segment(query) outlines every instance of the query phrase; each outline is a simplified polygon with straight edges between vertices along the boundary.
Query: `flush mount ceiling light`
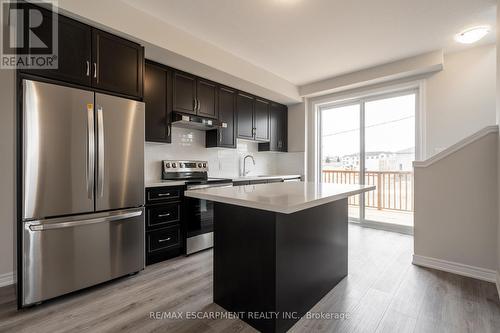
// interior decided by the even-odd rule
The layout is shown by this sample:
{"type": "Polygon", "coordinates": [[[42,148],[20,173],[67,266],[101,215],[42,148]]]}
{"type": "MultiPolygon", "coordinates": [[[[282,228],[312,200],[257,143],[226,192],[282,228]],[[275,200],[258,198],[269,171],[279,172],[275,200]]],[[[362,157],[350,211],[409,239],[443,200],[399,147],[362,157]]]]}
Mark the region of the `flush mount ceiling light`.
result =
{"type": "Polygon", "coordinates": [[[455,36],[456,41],[460,43],[467,44],[471,44],[476,42],[480,40],[487,35],[490,31],[490,27],[486,26],[479,26],[477,27],[470,28],[468,29],[463,31],[455,36]]]}

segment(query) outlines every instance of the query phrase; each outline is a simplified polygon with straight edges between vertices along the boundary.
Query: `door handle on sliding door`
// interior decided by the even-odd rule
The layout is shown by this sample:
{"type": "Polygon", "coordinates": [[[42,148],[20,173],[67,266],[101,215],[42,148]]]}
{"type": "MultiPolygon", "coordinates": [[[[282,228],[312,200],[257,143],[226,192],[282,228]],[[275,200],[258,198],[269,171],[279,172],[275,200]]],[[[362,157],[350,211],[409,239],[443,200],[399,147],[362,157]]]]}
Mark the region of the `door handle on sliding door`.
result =
{"type": "Polygon", "coordinates": [[[97,106],[97,128],[98,154],[97,159],[98,157],[97,168],[98,166],[97,175],[97,197],[102,197],[104,193],[104,155],[104,146],[105,148],[104,142],[105,138],[104,137],[103,111],[103,109],[101,106],[97,106]]]}
{"type": "Polygon", "coordinates": [[[87,194],[89,199],[93,198],[95,171],[95,144],[94,121],[94,111],[93,104],[88,104],[87,107],[87,166],[86,170],[87,190],[87,194]]]}

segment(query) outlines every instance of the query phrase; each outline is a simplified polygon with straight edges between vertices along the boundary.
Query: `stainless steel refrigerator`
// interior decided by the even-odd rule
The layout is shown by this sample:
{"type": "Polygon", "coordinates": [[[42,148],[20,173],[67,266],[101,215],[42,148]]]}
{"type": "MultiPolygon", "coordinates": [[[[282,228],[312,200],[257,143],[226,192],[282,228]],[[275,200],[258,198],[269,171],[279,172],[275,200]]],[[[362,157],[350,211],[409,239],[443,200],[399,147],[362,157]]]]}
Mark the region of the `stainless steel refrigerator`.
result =
{"type": "Polygon", "coordinates": [[[79,89],[23,79],[22,132],[22,227],[20,252],[22,267],[18,268],[18,281],[21,285],[21,306],[26,306],[119,277],[139,271],[144,268],[144,103],[79,89]]]}

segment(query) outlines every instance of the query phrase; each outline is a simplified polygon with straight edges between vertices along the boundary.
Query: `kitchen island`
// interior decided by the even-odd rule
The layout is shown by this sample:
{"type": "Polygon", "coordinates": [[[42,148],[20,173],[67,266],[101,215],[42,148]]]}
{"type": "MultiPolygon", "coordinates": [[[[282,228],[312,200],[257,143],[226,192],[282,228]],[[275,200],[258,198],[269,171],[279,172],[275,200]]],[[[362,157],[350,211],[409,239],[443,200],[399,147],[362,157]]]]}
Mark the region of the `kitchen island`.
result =
{"type": "Polygon", "coordinates": [[[328,184],[321,184],[305,182],[290,182],[185,191],[185,196],[214,201],[214,302],[231,312],[236,313],[243,320],[262,332],[285,332],[347,275],[348,231],[348,197],[373,190],[376,186],[328,184]]]}

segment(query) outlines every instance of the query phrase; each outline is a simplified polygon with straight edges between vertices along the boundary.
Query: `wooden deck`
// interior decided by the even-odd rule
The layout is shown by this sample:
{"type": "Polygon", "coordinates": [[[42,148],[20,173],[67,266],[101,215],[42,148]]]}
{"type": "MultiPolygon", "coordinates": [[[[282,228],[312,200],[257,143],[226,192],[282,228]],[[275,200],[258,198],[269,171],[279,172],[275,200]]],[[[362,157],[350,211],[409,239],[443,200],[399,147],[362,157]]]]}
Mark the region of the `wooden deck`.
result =
{"type": "MultiPolygon", "coordinates": [[[[373,221],[413,227],[414,223],[414,216],[413,212],[402,211],[392,210],[379,210],[375,208],[367,207],[365,213],[365,219],[373,221]]],[[[359,206],[349,205],[349,217],[357,216],[359,219],[359,206]]]]}
{"type": "MultiPolygon", "coordinates": [[[[344,320],[324,319],[301,319],[289,332],[500,332],[500,304],[494,284],[433,270],[416,267],[411,264],[413,238],[409,236],[349,225],[349,276],[342,281],[311,310],[315,313],[347,313],[349,318],[344,320]]],[[[206,251],[186,258],[182,257],[148,267],[138,275],[122,279],[48,302],[41,306],[17,312],[15,305],[13,287],[0,288],[0,332],[189,332],[256,332],[251,327],[237,319],[186,319],[186,311],[200,311],[208,316],[212,311],[225,311],[212,302],[212,251],[206,251]],[[152,319],[150,313],[155,312],[180,312],[185,318],[173,319],[152,319]]]]}

